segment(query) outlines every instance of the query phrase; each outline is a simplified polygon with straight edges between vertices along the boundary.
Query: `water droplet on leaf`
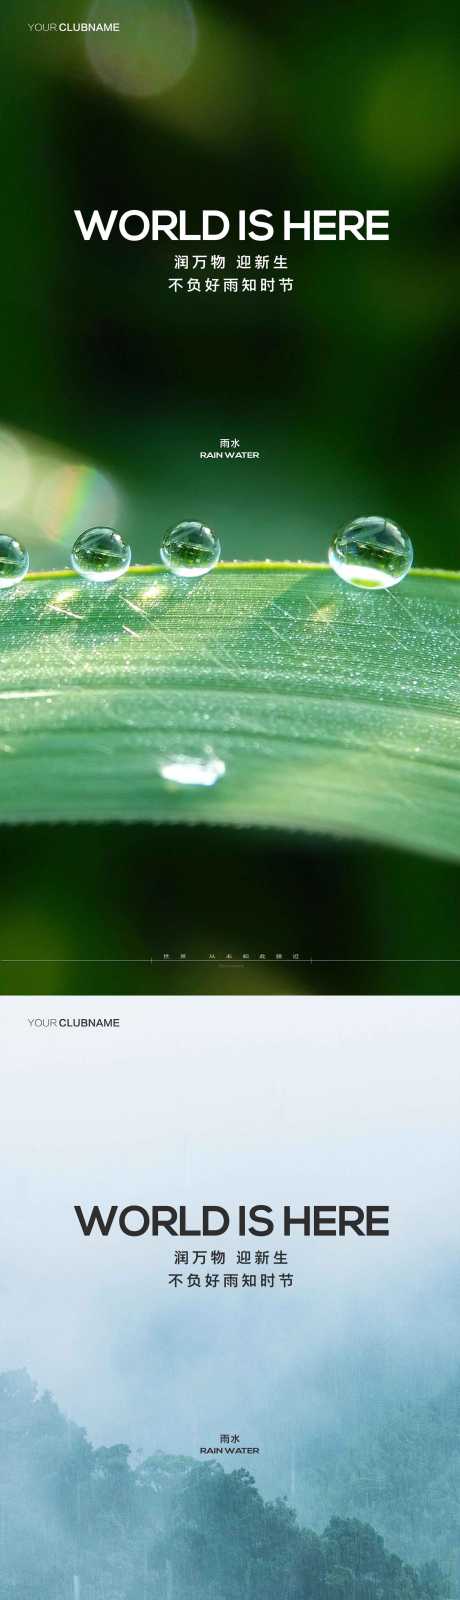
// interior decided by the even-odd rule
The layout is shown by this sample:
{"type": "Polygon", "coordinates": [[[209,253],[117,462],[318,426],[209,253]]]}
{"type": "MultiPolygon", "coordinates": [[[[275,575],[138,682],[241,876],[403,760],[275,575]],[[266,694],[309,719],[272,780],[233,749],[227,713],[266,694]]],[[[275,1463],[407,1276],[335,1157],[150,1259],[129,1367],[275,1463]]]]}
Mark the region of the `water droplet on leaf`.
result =
{"type": "Polygon", "coordinates": [[[115,580],[125,573],[131,562],[131,548],[114,529],[106,527],[95,527],[87,530],[78,537],[74,544],[71,555],[72,566],[78,574],[89,581],[101,583],[115,580]]]}
{"type": "Polygon", "coordinates": [[[219,560],[221,552],[220,542],[215,532],[209,527],[198,522],[185,521],[165,532],[160,552],[163,563],[174,573],[179,576],[201,576],[209,572],[219,560]]]}
{"type": "Polygon", "coordinates": [[[407,574],[413,563],[413,548],[409,536],[394,523],[380,517],[362,517],[354,521],[338,533],[332,542],[328,553],[329,563],[341,579],[353,585],[368,588],[388,588],[400,582],[407,574]]]}
{"type": "Polygon", "coordinates": [[[15,585],[25,577],[29,568],[29,557],[28,553],[17,540],[3,534],[0,538],[0,588],[7,588],[15,585]]]}
{"type": "Polygon", "coordinates": [[[211,754],[202,757],[181,755],[171,756],[162,762],[159,769],[161,777],[167,781],[180,785],[194,787],[212,787],[225,773],[225,763],[217,757],[211,754]]]}

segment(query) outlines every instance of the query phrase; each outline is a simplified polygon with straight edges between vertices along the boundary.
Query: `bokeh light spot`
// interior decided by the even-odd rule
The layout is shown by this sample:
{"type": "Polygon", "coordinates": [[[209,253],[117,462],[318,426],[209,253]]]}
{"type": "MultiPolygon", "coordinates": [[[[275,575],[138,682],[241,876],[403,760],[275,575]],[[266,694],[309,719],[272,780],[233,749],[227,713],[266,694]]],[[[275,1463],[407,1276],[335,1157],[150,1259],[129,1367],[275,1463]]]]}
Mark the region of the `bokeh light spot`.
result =
{"type": "Polygon", "coordinates": [[[428,188],[457,162],[460,151],[460,120],[458,116],[458,88],[456,62],[443,49],[411,44],[383,65],[377,80],[373,80],[369,94],[363,131],[368,155],[378,168],[399,177],[402,182],[428,188]]]}
{"type": "MultiPolygon", "coordinates": [[[[196,51],[197,31],[193,10],[188,0],[125,0],[116,8],[120,23],[120,33],[93,32],[86,35],[85,44],[91,66],[95,74],[105,85],[119,94],[139,98],[160,95],[180,81],[189,68],[196,51]]],[[[98,0],[88,13],[88,22],[104,24],[113,20],[114,13],[112,0],[98,0]]]]}

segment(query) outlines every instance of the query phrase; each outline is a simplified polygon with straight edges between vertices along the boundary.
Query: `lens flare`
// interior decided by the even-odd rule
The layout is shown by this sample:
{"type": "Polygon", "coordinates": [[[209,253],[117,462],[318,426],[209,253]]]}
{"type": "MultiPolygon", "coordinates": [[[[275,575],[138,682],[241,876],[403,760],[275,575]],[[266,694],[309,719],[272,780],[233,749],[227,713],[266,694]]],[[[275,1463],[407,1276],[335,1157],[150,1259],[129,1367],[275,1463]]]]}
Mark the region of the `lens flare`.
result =
{"type": "Polygon", "coordinates": [[[39,483],[35,496],[34,511],[37,522],[50,539],[57,541],[73,540],[84,527],[116,524],[119,507],[116,490],[111,480],[104,474],[88,463],[73,463],[64,461],[44,474],[39,483]]]}

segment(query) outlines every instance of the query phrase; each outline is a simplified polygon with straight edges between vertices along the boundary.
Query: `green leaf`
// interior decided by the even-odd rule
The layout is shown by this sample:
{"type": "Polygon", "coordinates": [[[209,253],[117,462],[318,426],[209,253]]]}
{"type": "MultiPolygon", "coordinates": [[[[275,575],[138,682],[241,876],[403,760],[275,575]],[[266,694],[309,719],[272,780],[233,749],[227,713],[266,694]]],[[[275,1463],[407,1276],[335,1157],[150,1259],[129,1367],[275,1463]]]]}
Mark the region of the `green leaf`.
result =
{"type": "Polygon", "coordinates": [[[0,819],[6,822],[136,820],[275,827],[344,834],[453,857],[460,855],[460,644],[460,588],[457,574],[413,572],[399,588],[377,593],[350,589],[324,567],[270,563],[221,566],[203,580],[180,581],[157,569],[134,569],[123,579],[111,585],[88,585],[69,573],[34,578],[0,595],[0,819]],[[212,787],[183,786],[165,781],[159,769],[169,756],[205,757],[208,752],[225,762],[225,775],[212,787]]]}

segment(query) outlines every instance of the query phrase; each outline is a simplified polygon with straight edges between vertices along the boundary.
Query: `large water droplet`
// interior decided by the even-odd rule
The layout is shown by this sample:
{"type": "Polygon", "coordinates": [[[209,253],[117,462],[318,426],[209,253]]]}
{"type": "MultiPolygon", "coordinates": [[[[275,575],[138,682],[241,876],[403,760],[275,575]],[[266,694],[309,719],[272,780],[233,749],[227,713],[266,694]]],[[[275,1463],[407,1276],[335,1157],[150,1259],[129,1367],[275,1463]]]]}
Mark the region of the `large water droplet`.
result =
{"type": "Polygon", "coordinates": [[[394,523],[380,517],[363,517],[355,520],[336,535],[331,544],[328,555],[330,565],[342,580],[353,585],[368,588],[388,588],[400,582],[407,574],[413,563],[413,548],[409,536],[394,523]]]}
{"type": "Polygon", "coordinates": [[[16,539],[3,534],[0,538],[0,588],[7,588],[15,585],[25,577],[29,568],[29,554],[16,539]]]}
{"type": "Polygon", "coordinates": [[[201,757],[181,755],[170,756],[161,763],[159,768],[161,777],[167,781],[180,785],[194,787],[212,787],[225,773],[225,763],[213,754],[209,754],[201,757]]]}
{"type": "Polygon", "coordinates": [[[163,563],[174,573],[179,576],[201,576],[209,572],[219,560],[221,551],[220,542],[215,532],[209,527],[198,522],[185,521],[165,532],[160,552],[163,563]]]}
{"type": "Polygon", "coordinates": [[[93,582],[109,582],[117,579],[128,570],[131,559],[131,550],[129,544],[125,543],[120,534],[108,527],[96,527],[87,530],[76,539],[71,554],[72,565],[77,573],[84,578],[93,582]]]}

